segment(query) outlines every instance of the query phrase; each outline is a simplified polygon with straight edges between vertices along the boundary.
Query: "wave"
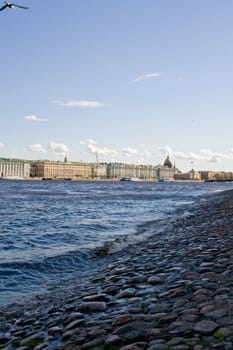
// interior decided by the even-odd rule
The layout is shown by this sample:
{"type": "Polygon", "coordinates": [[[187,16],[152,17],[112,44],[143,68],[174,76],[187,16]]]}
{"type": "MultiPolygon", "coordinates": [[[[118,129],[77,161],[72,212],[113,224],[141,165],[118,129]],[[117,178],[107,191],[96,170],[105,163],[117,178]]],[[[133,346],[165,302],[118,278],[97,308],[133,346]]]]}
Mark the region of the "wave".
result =
{"type": "Polygon", "coordinates": [[[86,275],[102,262],[101,258],[106,257],[128,247],[146,240],[155,235],[168,234],[170,226],[178,216],[186,218],[193,213],[189,210],[190,204],[195,205],[197,196],[205,192],[205,196],[199,198],[196,202],[207,201],[206,193],[218,190],[215,184],[184,184],[151,184],[143,183],[126,185],[115,184],[63,183],[49,182],[44,189],[44,183],[20,183],[20,188],[14,188],[12,181],[0,194],[5,198],[1,202],[0,214],[3,218],[0,229],[1,240],[0,247],[1,251],[0,264],[0,300],[7,299],[10,290],[13,297],[22,292],[29,293],[34,289],[38,291],[40,286],[44,288],[72,277],[79,278],[86,275]]]}

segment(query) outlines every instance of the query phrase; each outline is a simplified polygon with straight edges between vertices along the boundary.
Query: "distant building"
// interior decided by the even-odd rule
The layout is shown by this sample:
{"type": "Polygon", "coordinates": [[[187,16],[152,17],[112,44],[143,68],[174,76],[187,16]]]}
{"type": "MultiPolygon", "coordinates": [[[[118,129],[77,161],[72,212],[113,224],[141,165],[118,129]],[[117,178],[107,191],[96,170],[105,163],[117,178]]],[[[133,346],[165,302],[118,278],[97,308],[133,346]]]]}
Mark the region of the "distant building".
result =
{"type": "Polygon", "coordinates": [[[200,171],[201,179],[204,180],[214,180],[215,176],[215,172],[211,171],[200,171]]]}
{"type": "Polygon", "coordinates": [[[119,179],[124,177],[129,178],[135,178],[149,180],[157,180],[157,176],[156,167],[149,165],[138,165],[134,164],[116,163],[109,163],[107,166],[107,177],[110,179],[119,179]]]}
{"type": "Polygon", "coordinates": [[[150,165],[138,165],[134,164],[116,163],[109,163],[107,169],[108,169],[107,173],[107,177],[111,179],[130,178],[136,178],[144,180],[152,180],[156,181],[163,180],[169,180],[174,179],[174,174],[178,171],[174,167],[170,167],[162,165],[158,165],[154,166],[150,165]]]}
{"type": "Polygon", "coordinates": [[[233,179],[233,172],[213,171],[200,171],[201,176],[202,180],[209,181],[232,181],[233,179]]]}
{"type": "Polygon", "coordinates": [[[7,161],[0,161],[0,177],[3,178],[29,178],[30,174],[30,164],[25,162],[7,161]]]}
{"type": "Polygon", "coordinates": [[[173,168],[170,168],[166,166],[162,166],[158,165],[159,166],[156,166],[157,177],[159,181],[166,180],[174,180],[175,174],[177,173],[177,169],[172,167],[173,168]]]}
{"type": "Polygon", "coordinates": [[[32,163],[31,168],[31,177],[37,177],[47,179],[90,179],[97,175],[98,177],[98,173],[94,173],[94,169],[93,164],[77,162],[66,162],[68,161],[63,162],[49,161],[37,161],[32,163]]]}
{"type": "Polygon", "coordinates": [[[176,173],[174,176],[175,180],[185,180],[196,181],[200,181],[201,179],[201,175],[199,171],[196,171],[192,169],[191,171],[184,173],[176,173]]]}
{"type": "Polygon", "coordinates": [[[168,154],[165,160],[163,165],[158,165],[156,166],[157,172],[157,176],[159,181],[168,180],[174,180],[174,177],[177,172],[179,172],[177,168],[176,170],[175,163],[174,166],[170,159],[169,155],[168,154]]]}
{"type": "Polygon", "coordinates": [[[159,165],[155,166],[149,165],[142,165],[119,163],[92,163],[72,162],[68,162],[66,157],[64,162],[48,161],[37,161],[32,163],[31,168],[31,176],[46,179],[114,179],[118,180],[124,177],[129,178],[136,178],[144,180],[153,180],[157,181],[163,179],[174,179],[174,174],[178,171],[174,167],[170,167],[170,163],[167,165],[159,165]]]}
{"type": "Polygon", "coordinates": [[[69,179],[73,180],[92,179],[114,179],[118,180],[124,177],[127,178],[136,178],[147,181],[173,180],[178,170],[174,167],[168,157],[166,159],[163,165],[143,165],[119,163],[99,163],[69,162],[65,156],[64,161],[58,161],[40,160],[31,162],[19,161],[20,162],[12,161],[4,161],[0,159],[0,177],[7,177],[33,178],[44,179],[69,179]]]}
{"type": "Polygon", "coordinates": [[[170,170],[173,166],[173,165],[170,159],[170,158],[168,154],[164,162],[164,167],[168,167],[170,170]]]}
{"type": "Polygon", "coordinates": [[[93,178],[100,179],[106,179],[107,177],[107,164],[103,163],[104,164],[100,163],[94,163],[92,164],[93,170],[93,178]]]}

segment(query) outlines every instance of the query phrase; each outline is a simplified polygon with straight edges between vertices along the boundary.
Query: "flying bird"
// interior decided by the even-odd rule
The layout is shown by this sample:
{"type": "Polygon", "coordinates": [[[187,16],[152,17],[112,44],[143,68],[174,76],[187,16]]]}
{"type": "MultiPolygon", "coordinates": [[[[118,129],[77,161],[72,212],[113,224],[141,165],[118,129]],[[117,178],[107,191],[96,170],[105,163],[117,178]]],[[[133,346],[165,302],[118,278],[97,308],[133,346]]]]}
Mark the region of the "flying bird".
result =
{"type": "Polygon", "coordinates": [[[0,9],[0,11],[1,11],[7,8],[7,7],[12,9],[16,7],[18,8],[27,9],[29,8],[27,7],[26,7],[19,5],[6,2],[5,3],[0,9]]]}

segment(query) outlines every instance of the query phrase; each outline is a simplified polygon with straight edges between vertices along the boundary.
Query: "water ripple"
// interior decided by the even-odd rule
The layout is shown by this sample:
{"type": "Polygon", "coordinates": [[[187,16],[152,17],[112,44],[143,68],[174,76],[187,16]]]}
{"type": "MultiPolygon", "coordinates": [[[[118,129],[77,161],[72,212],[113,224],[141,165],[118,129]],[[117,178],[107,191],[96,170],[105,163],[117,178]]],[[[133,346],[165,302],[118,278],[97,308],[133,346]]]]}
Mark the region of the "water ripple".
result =
{"type": "Polygon", "coordinates": [[[171,216],[175,210],[193,202],[199,195],[227,188],[233,184],[213,183],[186,184],[180,183],[142,183],[98,182],[36,181],[9,181],[1,180],[0,188],[0,303],[9,302],[9,295],[13,301],[18,294],[26,294],[39,289],[67,278],[72,274],[85,275],[97,262],[93,260],[92,250],[108,242],[135,242],[148,236],[152,230],[158,229],[162,222],[171,216]]]}

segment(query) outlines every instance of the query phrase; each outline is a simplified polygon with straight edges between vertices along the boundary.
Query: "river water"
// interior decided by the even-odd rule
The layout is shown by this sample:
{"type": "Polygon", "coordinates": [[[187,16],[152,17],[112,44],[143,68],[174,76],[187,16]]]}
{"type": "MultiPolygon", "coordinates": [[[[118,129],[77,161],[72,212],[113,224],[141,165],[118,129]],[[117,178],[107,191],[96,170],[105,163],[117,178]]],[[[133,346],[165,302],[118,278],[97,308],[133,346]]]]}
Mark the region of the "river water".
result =
{"type": "Polygon", "coordinates": [[[93,251],[111,241],[112,249],[116,251],[127,245],[143,240],[164,225],[176,215],[186,215],[192,205],[208,200],[210,193],[233,188],[233,183],[221,183],[141,182],[105,182],[45,181],[0,180],[0,305],[5,305],[36,293],[43,293],[51,287],[57,285],[74,276],[85,276],[98,264],[99,259],[93,259],[93,251]]]}

